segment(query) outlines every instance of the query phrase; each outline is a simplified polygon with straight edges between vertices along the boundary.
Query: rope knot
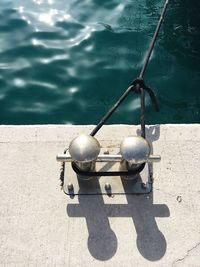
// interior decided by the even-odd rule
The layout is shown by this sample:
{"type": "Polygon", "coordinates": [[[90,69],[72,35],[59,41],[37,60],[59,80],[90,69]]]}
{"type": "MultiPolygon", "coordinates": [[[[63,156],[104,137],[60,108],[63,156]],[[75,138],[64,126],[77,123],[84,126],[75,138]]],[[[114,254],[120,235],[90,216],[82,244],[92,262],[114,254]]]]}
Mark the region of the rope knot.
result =
{"type": "Polygon", "coordinates": [[[141,90],[145,90],[149,95],[154,109],[157,113],[159,110],[159,108],[157,102],[156,97],[152,89],[146,85],[144,79],[142,78],[137,78],[130,84],[134,87],[132,88],[133,92],[134,92],[138,94],[141,94],[141,90]]]}

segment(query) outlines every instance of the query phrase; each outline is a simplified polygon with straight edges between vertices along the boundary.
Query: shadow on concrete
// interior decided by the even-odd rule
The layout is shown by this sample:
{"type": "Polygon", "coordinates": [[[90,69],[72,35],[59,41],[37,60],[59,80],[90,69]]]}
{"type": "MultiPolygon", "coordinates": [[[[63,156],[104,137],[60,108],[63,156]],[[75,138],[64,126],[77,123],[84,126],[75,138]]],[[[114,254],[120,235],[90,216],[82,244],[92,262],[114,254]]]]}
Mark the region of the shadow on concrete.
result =
{"type": "MultiPolygon", "coordinates": [[[[161,259],[164,255],[166,251],[167,244],[164,236],[158,227],[155,218],[158,217],[169,217],[170,213],[168,207],[163,204],[153,204],[153,195],[152,193],[148,195],[126,195],[128,203],[126,204],[104,204],[102,196],[99,195],[95,196],[88,196],[80,195],[78,196],[79,204],[68,204],[67,209],[67,213],[69,217],[85,217],[89,234],[88,239],[88,248],[92,256],[97,259],[103,261],[108,260],[113,257],[117,250],[118,243],[116,235],[110,227],[108,217],[128,217],[132,218],[137,234],[137,239],[136,241],[138,250],[143,257],[150,261],[156,261],[161,259]]],[[[131,233],[132,229],[126,229],[131,233]]]]}
{"type": "MultiPolygon", "coordinates": [[[[88,248],[92,256],[97,259],[103,261],[111,259],[116,253],[118,245],[118,241],[116,235],[111,228],[109,222],[109,217],[118,217],[116,218],[125,217],[132,218],[137,234],[137,239],[136,241],[137,247],[141,255],[146,259],[150,261],[155,261],[159,260],[164,256],[167,247],[167,243],[164,236],[158,227],[155,218],[158,217],[169,217],[170,213],[168,207],[164,204],[153,204],[153,193],[146,195],[126,195],[127,204],[105,204],[102,196],[100,195],[92,196],[78,195],[79,204],[67,204],[67,213],[69,217],[85,217],[89,235],[88,238],[88,248]]],[[[160,130],[159,126],[151,126],[147,128],[147,139],[153,141],[158,140],[160,134],[160,130]]],[[[100,187],[99,183],[97,178],[96,183],[96,188],[100,187]]],[[[130,232],[134,230],[130,228],[126,230],[130,232]]],[[[126,243],[130,243],[128,239],[126,243]]],[[[133,248],[134,250],[134,243],[133,248]]]]}
{"type": "MultiPolygon", "coordinates": [[[[153,142],[158,140],[160,136],[160,125],[154,125],[150,126],[145,126],[146,138],[149,142],[153,142]]],[[[141,136],[141,129],[137,129],[136,133],[137,133],[138,136],[141,136]]]]}
{"type": "MultiPolygon", "coordinates": [[[[118,244],[116,235],[110,227],[108,217],[108,210],[105,204],[101,195],[90,196],[78,195],[79,204],[68,204],[67,209],[67,213],[69,217],[85,217],[89,235],[88,238],[88,248],[92,256],[97,259],[103,261],[108,260],[114,256],[116,252],[118,244]]],[[[96,185],[99,186],[99,182],[97,181],[96,185]]],[[[112,209],[110,206],[110,210],[112,213],[112,209]]]]}

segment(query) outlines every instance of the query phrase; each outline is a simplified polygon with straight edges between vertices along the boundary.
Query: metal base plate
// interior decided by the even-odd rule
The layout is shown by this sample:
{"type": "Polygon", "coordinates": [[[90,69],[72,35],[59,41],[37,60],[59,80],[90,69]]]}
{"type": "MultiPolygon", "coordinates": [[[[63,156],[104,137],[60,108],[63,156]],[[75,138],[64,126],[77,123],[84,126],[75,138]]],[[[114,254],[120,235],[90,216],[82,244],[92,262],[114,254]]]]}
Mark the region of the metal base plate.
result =
{"type": "MultiPolygon", "coordinates": [[[[151,164],[146,164],[145,167],[141,173],[132,177],[109,176],[105,177],[88,177],[88,180],[84,179],[85,177],[79,177],[73,170],[71,164],[67,162],[65,165],[64,180],[64,184],[63,188],[65,193],[68,195],[93,195],[102,194],[106,195],[125,194],[143,194],[150,193],[152,189],[152,168],[151,164]],[[110,189],[106,189],[106,184],[110,185],[110,189]],[[71,189],[68,185],[71,185],[71,189]]],[[[118,162],[112,163],[107,163],[97,162],[96,165],[97,170],[106,171],[117,171],[122,169],[122,165],[118,162]]]]}

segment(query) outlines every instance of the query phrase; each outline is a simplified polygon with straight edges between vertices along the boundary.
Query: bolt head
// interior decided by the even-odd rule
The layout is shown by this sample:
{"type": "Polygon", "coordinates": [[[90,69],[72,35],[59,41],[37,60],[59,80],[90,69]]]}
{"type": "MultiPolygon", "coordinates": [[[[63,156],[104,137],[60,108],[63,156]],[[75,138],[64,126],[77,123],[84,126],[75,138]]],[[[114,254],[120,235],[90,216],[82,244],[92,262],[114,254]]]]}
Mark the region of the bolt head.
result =
{"type": "Polygon", "coordinates": [[[90,162],[96,160],[99,154],[100,150],[100,145],[98,141],[93,137],[89,135],[81,135],[72,140],[69,146],[69,153],[71,156],[73,161],[80,162],[90,162]]]}
{"type": "Polygon", "coordinates": [[[139,136],[131,136],[126,138],[125,138],[121,144],[120,151],[123,158],[124,159],[129,162],[135,164],[141,163],[145,162],[148,158],[150,154],[151,150],[150,146],[146,139],[143,138],[139,136]]]}
{"type": "Polygon", "coordinates": [[[111,190],[111,185],[108,183],[105,184],[105,189],[107,190],[111,190]]]}
{"type": "Polygon", "coordinates": [[[70,183],[68,185],[68,190],[71,191],[73,190],[73,185],[74,184],[70,183]]]}

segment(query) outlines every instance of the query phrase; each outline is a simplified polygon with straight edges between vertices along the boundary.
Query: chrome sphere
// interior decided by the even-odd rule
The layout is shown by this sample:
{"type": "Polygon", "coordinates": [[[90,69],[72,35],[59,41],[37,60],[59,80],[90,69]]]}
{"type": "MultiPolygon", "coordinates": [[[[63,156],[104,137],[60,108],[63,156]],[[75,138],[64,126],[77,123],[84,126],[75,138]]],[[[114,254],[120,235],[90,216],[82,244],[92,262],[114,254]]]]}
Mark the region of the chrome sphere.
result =
{"type": "Polygon", "coordinates": [[[139,136],[131,136],[126,138],[125,138],[121,144],[120,151],[123,158],[124,159],[129,162],[135,164],[141,163],[145,162],[148,158],[150,154],[151,150],[150,146],[146,139],[143,138],[139,136]]]}
{"type": "Polygon", "coordinates": [[[71,156],[73,161],[80,162],[90,162],[94,161],[98,157],[100,150],[100,145],[98,141],[93,137],[89,135],[81,135],[72,140],[69,146],[69,153],[71,156]]]}

